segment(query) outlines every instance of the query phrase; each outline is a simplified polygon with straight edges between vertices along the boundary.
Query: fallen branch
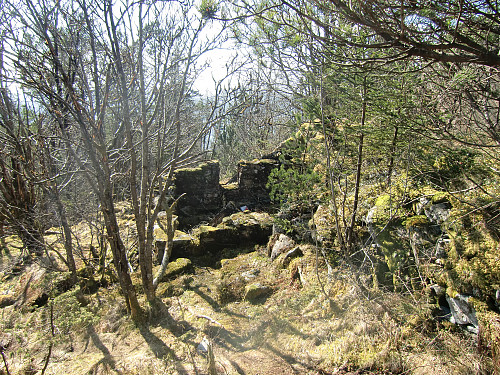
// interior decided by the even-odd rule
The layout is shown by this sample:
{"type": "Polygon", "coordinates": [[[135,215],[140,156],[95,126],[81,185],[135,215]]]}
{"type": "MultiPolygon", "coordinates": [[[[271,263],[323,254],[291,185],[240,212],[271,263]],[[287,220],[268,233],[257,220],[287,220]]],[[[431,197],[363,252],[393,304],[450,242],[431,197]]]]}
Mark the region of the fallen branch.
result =
{"type": "Polygon", "coordinates": [[[202,318],[208,320],[212,323],[217,325],[221,327],[223,327],[223,325],[212,318],[208,316],[204,315],[193,314],[198,318],[202,318]]]}
{"type": "Polygon", "coordinates": [[[1,347],[0,348],[0,353],[2,357],[6,371],[6,374],[9,375],[10,375],[9,369],[8,367],[7,360],[5,356],[4,350],[3,349],[5,348],[1,347]]]}

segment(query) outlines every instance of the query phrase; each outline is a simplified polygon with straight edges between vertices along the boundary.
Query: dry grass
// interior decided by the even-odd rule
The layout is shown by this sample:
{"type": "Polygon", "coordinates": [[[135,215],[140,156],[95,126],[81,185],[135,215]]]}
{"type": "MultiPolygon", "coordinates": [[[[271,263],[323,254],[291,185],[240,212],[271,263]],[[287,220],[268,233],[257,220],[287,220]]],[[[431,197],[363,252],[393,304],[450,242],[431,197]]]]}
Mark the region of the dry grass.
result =
{"type": "Polygon", "coordinates": [[[213,344],[218,374],[344,374],[354,370],[374,374],[486,374],[492,371],[491,359],[478,351],[475,338],[453,328],[437,324],[432,320],[425,298],[361,288],[347,269],[338,269],[329,278],[321,266],[317,276],[314,248],[303,246],[304,257],[294,259],[286,269],[280,268],[280,258],[272,263],[259,251],[250,252],[222,262],[222,269],[196,268],[194,276],[180,276],[170,282],[175,293],[165,295],[154,309],[148,309],[149,324],[137,328],[130,320],[117,287],[113,286],[88,296],[90,304],[71,314],[58,314],[55,323],[58,328],[55,339],[51,338],[47,319],[48,307],[23,312],[10,307],[1,310],[0,332],[3,338],[10,334],[10,344],[7,351],[9,364],[14,373],[28,373],[30,368],[40,371],[47,352],[49,340],[54,340],[54,350],[46,374],[205,374],[207,370],[206,355],[196,349],[205,337],[213,344]],[[229,299],[221,300],[221,283],[231,286],[234,279],[241,283],[258,282],[273,288],[274,294],[254,304],[244,301],[239,293],[232,293],[229,299]],[[96,318],[79,322],[78,317],[87,313],[96,318]],[[66,333],[62,326],[71,326],[66,333]],[[323,283],[324,293],[319,281],[323,283]]]}

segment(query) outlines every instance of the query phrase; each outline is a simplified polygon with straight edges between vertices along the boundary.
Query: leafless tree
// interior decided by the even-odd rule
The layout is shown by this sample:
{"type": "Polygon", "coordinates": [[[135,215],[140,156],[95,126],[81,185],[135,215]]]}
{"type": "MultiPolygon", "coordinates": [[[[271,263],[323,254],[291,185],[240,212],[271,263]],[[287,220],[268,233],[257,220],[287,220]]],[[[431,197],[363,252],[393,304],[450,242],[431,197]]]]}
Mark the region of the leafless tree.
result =
{"type": "MultiPolygon", "coordinates": [[[[44,1],[36,4],[29,0],[18,3],[6,2],[15,18],[6,29],[9,60],[17,81],[31,97],[35,107],[52,121],[52,138],[62,147],[65,158],[71,161],[48,166],[48,170],[67,167],[71,163],[92,190],[99,204],[120,285],[133,319],[140,319],[141,314],[135,290],[131,282],[129,261],[126,248],[121,237],[114,202],[119,198],[131,198],[138,237],[139,261],[144,290],[148,301],[155,301],[155,289],[169,260],[170,251],[166,251],[159,274],[153,277],[152,270],[153,229],[159,213],[166,200],[175,168],[197,159],[200,154],[200,143],[221,114],[219,100],[222,87],[219,83],[206,115],[201,122],[192,124],[187,121],[194,77],[200,68],[200,58],[205,52],[218,46],[224,39],[225,25],[208,34],[204,29],[211,21],[195,12],[194,4],[173,2],[135,3],[106,1],[100,5],[83,0],[58,2],[44,1]]],[[[171,222],[173,208],[170,203],[167,215],[171,222]]],[[[56,203],[61,200],[54,194],[56,203]]]]}

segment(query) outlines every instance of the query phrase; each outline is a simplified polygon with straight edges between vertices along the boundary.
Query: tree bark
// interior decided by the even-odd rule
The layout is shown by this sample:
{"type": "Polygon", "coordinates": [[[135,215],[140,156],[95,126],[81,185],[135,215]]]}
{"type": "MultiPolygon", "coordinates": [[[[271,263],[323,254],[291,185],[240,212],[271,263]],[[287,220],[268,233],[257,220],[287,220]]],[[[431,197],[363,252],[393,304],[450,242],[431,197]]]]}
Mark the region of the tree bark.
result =
{"type": "Polygon", "coordinates": [[[357,211],[358,204],[359,198],[359,194],[361,174],[362,162],[362,158],[364,134],[362,132],[359,137],[358,151],[358,155],[356,173],[355,190],[354,195],[354,199],[351,217],[347,235],[347,246],[350,251],[352,251],[353,245],[353,233],[357,211]]]}
{"type": "Polygon", "coordinates": [[[127,307],[132,319],[137,322],[142,319],[142,314],[140,306],[137,299],[135,288],[133,285],[129,272],[128,261],[126,255],[126,250],[122,240],[121,239],[113,202],[112,194],[110,189],[105,189],[101,198],[102,210],[104,218],[108,240],[113,256],[113,261],[117,272],[120,285],[126,301],[127,307]]]}
{"type": "Polygon", "coordinates": [[[392,143],[391,146],[390,154],[388,166],[388,173],[386,185],[387,188],[390,188],[391,184],[392,175],[394,162],[397,140],[399,127],[395,126],[394,130],[392,143]]]}

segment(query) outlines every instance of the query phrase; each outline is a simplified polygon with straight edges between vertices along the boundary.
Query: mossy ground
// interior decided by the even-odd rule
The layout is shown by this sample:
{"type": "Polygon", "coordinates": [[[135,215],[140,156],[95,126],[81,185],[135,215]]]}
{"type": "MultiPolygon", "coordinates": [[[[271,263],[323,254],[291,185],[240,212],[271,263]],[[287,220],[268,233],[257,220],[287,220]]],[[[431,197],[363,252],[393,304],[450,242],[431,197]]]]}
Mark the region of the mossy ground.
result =
{"type": "MultiPolygon", "coordinates": [[[[448,324],[436,322],[431,315],[431,307],[425,293],[402,294],[379,290],[370,278],[354,273],[340,264],[329,276],[320,256],[318,265],[315,247],[301,244],[304,256],[293,259],[285,269],[279,258],[271,262],[263,248],[255,247],[219,249],[210,256],[219,258],[203,266],[193,258],[193,269],[186,274],[173,275],[159,285],[157,303],[150,307],[141,294],[140,301],[146,316],[146,323],[136,327],[128,316],[125,304],[115,283],[86,295],[87,303],[84,307],[77,302],[73,289],[50,300],[45,306],[8,306],[0,309],[0,344],[8,343],[5,353],[12,373],[41,373],[51,341],[54,347],[45,374],[207,374],[206,355],[196,348],[205,337],[213,345],[218,373],[223,374],[344,374],[350,373],[393,374],[476,374],[492,372],[492,359],[488,355],[489,347],[499,340],[495,331],[497,316],[477,307],[485,331],[483,349],[479,351],[477,339],[448,324]],[[270,293],[255,301],[245,301],[245,287],[257,283],[269,288],[270,293]],[[51,333],[51,305],[55,331],[51,333]]],[[[0,255],[1,271],[5,271],[20,254],[20,245],[15,237],[8,237],[9,253],[0,255]]],[[[0,295],[8,295],[21,285],[21,274],[1,281],[0,295]]],[[[132,245],[135,228],[125,212],[120,217],[121,229],[132,245]]],[[[82,223],[73,229],[82,235],[81,246],[90,246],[91,238],[82,223]]],[[[133,281],[140,294],[140,275],[133,273],[133,281]]],[[[50,282],[57,273],[40,279],[41,284],[50,282]]],[[[392,238],[382,236],[381,240],[389,249],[392,238]]],[[[486,248],[479,246],[476,252],[488,253],[486,248]]],[[[54,246],[58,246],[57,235],[53,235],[54,246]]],[[[238,215],[231,225],[239,224],[238,215]]],[[[242,220],[253,219],[242,214],[242,220]]]]}
{"type": "MultiPolygon", "coordinates": [[[[395,293],[384,293],[375,289],[360,289],[353,275],[340,267],[328,278],[321,260],[316,274],[316,256],[314,246],[303,246],[304,256],[293,260],[287,268],[281,268],[279,259],[272,263],[266,256],[264,250],[250,251],[222,261],[219,269],[195,266],[192,274],[178,276],[161,285],[176,292],[161,294],[155,308],[146,308],[146,301],[141,301],[148,316],[147,323],[137,328],[128,318],[125,305],[116,285],[87,296],[88,304],[83,308],[71,303],[74,293],[70,292],[59,297],[60,301],[54,306],[55,337],[50,334],[50,304],[24,313],[11,307],[2,309],[1,331],[12,338],[6,356],[14,373],[25,373],[30,369],[40,371],[47,354],[49,342],[54,341],[54,350],[45,374],[205,374],[207,368],[205,355],[196,349],[205,336],[213,345],[219,374],[299,374],[344,373],[361,370],[374,374],[468,374],[491,370],[491,360],[478,353],[474,338],[458,331],[442,327],[432,319],[424,296],[415,295],[411,298],[395,293]],[[242,294],[234,293],[231,298],[220,300],[221,282],[239,279],[241,291],[247,285],[258,283],[268,286],[274,292],[256,304],[245,301],[242,294]]],[[[140,283],[139,278],[134,276],[134,283],[140,283]]]]}

